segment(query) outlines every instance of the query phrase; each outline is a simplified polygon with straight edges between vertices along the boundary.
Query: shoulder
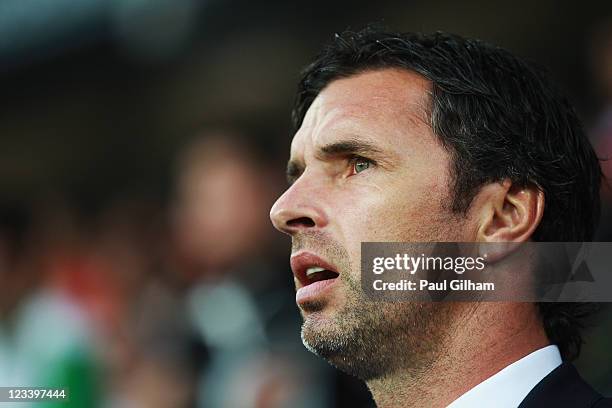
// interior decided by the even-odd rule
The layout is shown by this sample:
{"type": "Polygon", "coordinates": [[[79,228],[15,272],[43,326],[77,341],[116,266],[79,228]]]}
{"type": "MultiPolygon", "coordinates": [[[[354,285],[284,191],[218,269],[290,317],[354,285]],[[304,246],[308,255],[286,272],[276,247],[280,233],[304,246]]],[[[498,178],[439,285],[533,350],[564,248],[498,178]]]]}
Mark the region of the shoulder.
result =
{"type": "Polygon", "coordinates": [[[537,384],[525,398],[518,408],[533,408],[547,406],[552,406],[560,408],[612,408],[612,399],[604,397],[592,388],[579,374],[575,367],[570,363],[567,362],[560,365],[537,384]]]}

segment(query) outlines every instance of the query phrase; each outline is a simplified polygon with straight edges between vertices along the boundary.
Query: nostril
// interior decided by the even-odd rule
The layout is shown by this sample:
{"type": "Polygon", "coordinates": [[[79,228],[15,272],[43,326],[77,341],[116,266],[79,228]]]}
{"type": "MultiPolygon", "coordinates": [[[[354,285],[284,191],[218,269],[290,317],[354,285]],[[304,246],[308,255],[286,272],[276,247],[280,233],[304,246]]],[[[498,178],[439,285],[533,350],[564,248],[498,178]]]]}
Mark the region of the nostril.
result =
{"type": "Polygon", "coordinates": [[[307,217],[299,217],[301,218],[297,218],[287,221],[287,225],[291,227],[314,227],[315,225],[314,221],[311,218],[307,217]]]}

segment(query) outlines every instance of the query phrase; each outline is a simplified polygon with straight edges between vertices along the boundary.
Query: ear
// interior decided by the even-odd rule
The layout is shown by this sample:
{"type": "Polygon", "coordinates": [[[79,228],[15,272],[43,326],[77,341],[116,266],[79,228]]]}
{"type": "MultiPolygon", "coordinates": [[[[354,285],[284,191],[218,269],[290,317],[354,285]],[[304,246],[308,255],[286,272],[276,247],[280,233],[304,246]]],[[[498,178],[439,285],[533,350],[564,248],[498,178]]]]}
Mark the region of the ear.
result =
{"type": "Polygon", "coordinates": [[[473,211],[478,224],[476,234],[476,242],[494,242],[521,243],[529,240],[542,219],[544,208],[544,193],[535,186],[519,187],[507,179],[502,182],[488,184],[481,189],[474,201],[473,211]]]}

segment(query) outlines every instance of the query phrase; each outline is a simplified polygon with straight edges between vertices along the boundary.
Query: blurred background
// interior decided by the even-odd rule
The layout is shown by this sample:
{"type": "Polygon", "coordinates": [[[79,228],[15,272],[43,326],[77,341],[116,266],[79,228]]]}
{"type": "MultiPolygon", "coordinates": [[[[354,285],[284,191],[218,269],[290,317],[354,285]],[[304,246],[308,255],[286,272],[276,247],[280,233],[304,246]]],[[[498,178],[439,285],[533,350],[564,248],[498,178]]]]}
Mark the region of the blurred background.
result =
{"type": "MultiPolygon", "coordinates": [[[[70,386],[71,402],[62,407],[373,407],[365,385],[332,369],[304,349],[299,338],[300,323],[288,261],[289,241],[273,231],[268,219],[269,207],[285,187],[284,168],[292,135],[289,116],[299,72],[334,32],[378,21],[400,31],[449,31],[494,42],[548,67],[575,104],[601,157],[612,156],[612,3],[604,1],[563,2],[518,0],[511,2],[471,1],[312,1],[308,2],[225,0],[0,0],[0,385],[70,386]]],[[[612,313],[604,312],[587,332],[586,345],[577,366],[600,392],[612,394],[612,313]]],[[[603,188],[605,210],[597,240],[612,241],[612,189],[603,188]]],[[[612,178],[612,162],[603,162],[604,170],[612,178]]]]}

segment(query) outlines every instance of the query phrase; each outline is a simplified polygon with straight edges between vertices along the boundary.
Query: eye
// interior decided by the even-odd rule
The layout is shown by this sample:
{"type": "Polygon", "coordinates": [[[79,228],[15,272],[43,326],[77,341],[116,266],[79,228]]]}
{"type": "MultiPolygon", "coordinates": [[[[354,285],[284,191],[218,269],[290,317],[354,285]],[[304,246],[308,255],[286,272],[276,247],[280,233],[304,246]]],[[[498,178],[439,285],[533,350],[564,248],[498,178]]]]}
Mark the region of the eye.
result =
{"type": "Polygon", "coordinates": [[[356,157],[352,159],[352,167],[351,171],[352,171],[351,175],[357,174],[369,168],[374,164],[373,161],[362,157],[356,157]]]}

